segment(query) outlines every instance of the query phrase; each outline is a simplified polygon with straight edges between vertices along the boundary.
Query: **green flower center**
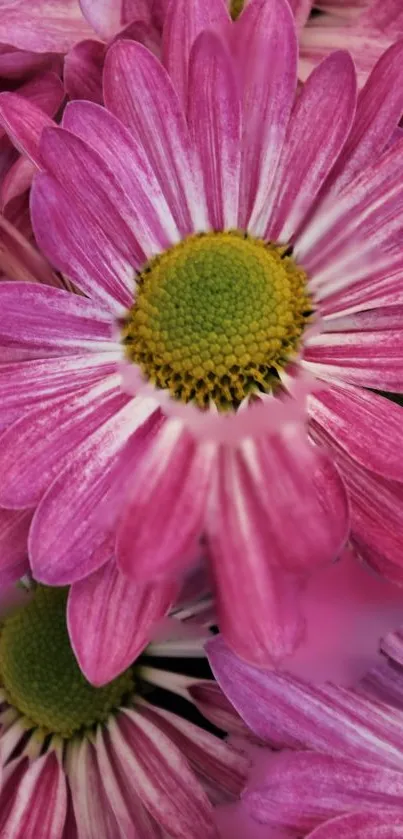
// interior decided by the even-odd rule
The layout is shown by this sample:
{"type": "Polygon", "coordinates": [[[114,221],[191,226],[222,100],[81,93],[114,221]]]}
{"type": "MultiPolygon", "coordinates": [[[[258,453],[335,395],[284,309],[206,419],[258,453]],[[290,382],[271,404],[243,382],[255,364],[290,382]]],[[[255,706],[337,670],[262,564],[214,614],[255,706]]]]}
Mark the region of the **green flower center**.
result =
{"type": "Polygon", "coordinates": [[[109,684],[101,688],[94,688],[82,675],[71,648],[66,625],[67,589],[38,587],[28,605],[5,620],[0,637],[0,676],[8,701],[34,725],[48,732],[66,738],[106,721],[111,713],[119,707],[127,696],[133,692],[134,682],[130,669],[109,684]]]}
{"type": "Polygon", "coordinates": [[[122,336],[128,359],[139,365],[147,379],[160,388],[168,390],[173,397],[184,402],[193,402],[203,409],[213,402],[219,410],[236,410],[245,397],[257,391],[272,392],[279,384],[279,372],[297,352],[304,327],[312,308],[306,286],[307,278],[303,270],[298,267],[286,248],[270,244],[237,231],[193,235],[151,260],[139,275],[136,300],[122,327],[122,336]]]}
{"type": "Polygon", "coordinates": [[[232,20],[236,20],[239,16],[243,9],[244,8],[245,0],[230,0],[230,13],[232,20]]]}

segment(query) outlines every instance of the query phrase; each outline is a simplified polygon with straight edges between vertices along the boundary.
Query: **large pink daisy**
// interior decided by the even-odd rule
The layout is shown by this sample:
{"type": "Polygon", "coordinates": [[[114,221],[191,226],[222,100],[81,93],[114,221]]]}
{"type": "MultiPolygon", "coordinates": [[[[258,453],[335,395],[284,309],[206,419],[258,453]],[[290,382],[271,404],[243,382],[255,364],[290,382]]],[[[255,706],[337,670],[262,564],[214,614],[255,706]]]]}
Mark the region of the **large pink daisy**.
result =
{"type": "Polygon", "coordinates": [[[68,105],[61,129],[28,103],[8,93],[1,96],[1,119],[41,169],[33,187],[32,214],[37,240],[52,263],[75,283],[79,294],[32,284],[2,284],[0,289],[2,353],[0,388],[3,424],[0,502],[8,510],[36,509],[28,538],[33,576],[51,585],[72,583],[71,614],[80,616],[80,604],[95,596],[100,615],[113,598],[113,613],[118,615],[122,596],[129,621],[131,596],[148,584],[156,592],[154,618],[166,611],[172,598],[172,580],[192,566],[202,536],[210,556],[221,628],[231,647],[248,660],[265,664],[290,652],[303,636],[296,603],[299,583],[317,566],[336,559],[349,533],[367,560],[398,581],[402,581],[402,428],[400,408],[367,389],[402,390],[401,303],[401,144],[384,149],[397,124],[397,94],[389,87],[387,69],[403,46],[393,46],[374,71],[357,107],[353,61],[342,51],[331,56],[314,71],[296,101],[297,47],[293,17],[285,0],[268,4],[255,0],[231,29],[225,4],[215,6],[214,31],[198,32],[205,23],[204,4],[195,1],[192,27],[184,38],[183,15],[173,14],[166,29],[165,67],[142,44],[120,41],[109,50],[104,76],[105,108],[81,101],[68,105]],[[128,585],[110,579],[115,557],[128,585]],[[374,119],[372,100],[384,103],[374,119]]]}

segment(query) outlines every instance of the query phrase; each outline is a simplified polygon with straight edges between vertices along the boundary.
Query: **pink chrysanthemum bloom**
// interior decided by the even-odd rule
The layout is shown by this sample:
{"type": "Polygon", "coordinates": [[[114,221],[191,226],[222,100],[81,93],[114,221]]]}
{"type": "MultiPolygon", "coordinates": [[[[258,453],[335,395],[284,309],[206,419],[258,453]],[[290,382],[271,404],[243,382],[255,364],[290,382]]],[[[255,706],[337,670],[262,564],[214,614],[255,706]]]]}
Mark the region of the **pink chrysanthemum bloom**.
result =
{"type": "Polygon", "coordinates": [[[254,761],[254,768],[240,805],[230,805],[220,816],[228,828],[230,820],[242,819],[246,825],[251,818],[251,827],[247,834],[254,838],[253,819],[256,823],[256,839],[265,836],[263,824],[269,839],[299,839],[308,836],[313,839],[394,839],[403,835],[403,752],[401,735],[403,722],[403,634],[398,632],[388,635],[382,645],[385,660],[375,667],[351,690],[328,683],[318,687],[290,675],[264,672],[238,660],[219,637],[208,643],[209,659],[219,684],[260,743],[260,747],[250,746],[247,750],[254,761]]]}
{"type": "Polygon", "coordinates": [[[36,579],[53,585],[70,583],[77,604],[95,591],[106,609],[108,585],[99,583],[114,557],[131,586],[118,586],[127,614],[136,585],[157,587],[163,613],[173,581],[191,565],[200,536],[204,535],[211,560],[220,626],[230,645],[243,657],[263,665],[290,652],[303,637],[297,602],[299,584],[314,568],[336,558],[349,533],[369,562],[402,581],[402,428],[400,408],[366,389],[402,390],[400,213],[402,200],[400,144],[383,151],[397,123],[395,92],[385,85],[386,71],[401,43],[384,56],[368,82],[375,100],[362,95],[357,111],[354,67],[348,54],[337,52],[316,69],[296,100],[297,46],[293,17],[285,0],[251,3],[237,20],[236,65],[225,46],[229,17],[224,5],[217,6],[217,32],[190,33],[183,42],[183,19],[173,14],[166,36],[166,68],[141,44],[122,40],[109,49],[104,76],[105,108],[81,101],[67,106],[62,128],[52,127],[38,110],[9,93],[0,97],[3,122],[41,168],[33,186],[32,215],[37,241],[53,264],[70,278],[82,295],[36,285],[0,285],[2,361],[0,390],[3,426],[12,426],[2,435],[0,504],[9,509],[36,508],[29,536],[31,566],[36,579]],[[302,422],[309,390],[309,438],[302,422]],[[373,118],[376,95],[383,98],[383,109],[373,118]]]}
{"type": "Polygon", "coordinates": [[[175,657],[188,651],[186,634],[182,649],[178,637],[148,648],[143,656],[116,679],[102,688],[95,688],[87,682],[80,671],[70,647],[65,618],[67,590],[38,587],[24,604],[3,619],[0,635],[0,750],[1,756],[0,835],[9,839],[94,839],[126,839],[171,837],[175,839],[212,839],[217,836],[212,803],[221,803],[237,796],[245,782],[248,761],[246,757],[200,725],[204,721],[191,722],[192,692],[210,683],[153,666],[151,656],[175,657]],[[169,698],[181,696],[174,706],[179,713],[172,713],[169,698]]]}

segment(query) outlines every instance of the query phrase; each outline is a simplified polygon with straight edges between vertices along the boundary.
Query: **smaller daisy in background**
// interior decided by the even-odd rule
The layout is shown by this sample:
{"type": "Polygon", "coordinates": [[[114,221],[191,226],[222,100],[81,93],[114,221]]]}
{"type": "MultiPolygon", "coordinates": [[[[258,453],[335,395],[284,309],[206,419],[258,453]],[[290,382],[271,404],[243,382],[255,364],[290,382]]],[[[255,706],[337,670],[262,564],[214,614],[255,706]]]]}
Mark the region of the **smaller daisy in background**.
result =
{"type": "MultiPolygon", "coordinates": [[[[14,608],[4,611],[0,633],[0,751],[1,755],[0,836],[5,839],[101,839],[212,839],[218,836],[213,806],[236,798],[245,783],[249,760],[217,735],[197,710],[197,693],[207,693],[214,683],[182,672],[192,667],[191,656],[203,657],[202,645],[208,634],[199,624],[192,634],[184,622],[195,616],[189,605],[159,630],[159,639],[119,677],[100,689],[90,685],[81,673],[70,646],[66,623],[67,590],[36,586],[28,592],[20,589],[17,598],[11,593],[14,608]]],[[[228,705],[225,720],[235,730],[241,730],[236,716],[228,705]]]]}

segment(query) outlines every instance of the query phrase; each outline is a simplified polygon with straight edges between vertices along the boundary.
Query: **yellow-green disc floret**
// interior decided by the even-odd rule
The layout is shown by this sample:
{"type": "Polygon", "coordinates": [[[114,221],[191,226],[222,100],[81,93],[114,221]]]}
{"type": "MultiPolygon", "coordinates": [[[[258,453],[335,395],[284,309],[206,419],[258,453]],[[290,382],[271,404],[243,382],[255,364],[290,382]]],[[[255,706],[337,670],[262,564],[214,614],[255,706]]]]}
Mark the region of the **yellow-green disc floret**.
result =
{"type": "Polygon", "coordinates": [[[306,287],[306,276],[284,249],[235,231],[190,236],[177,245],[150,261],[139,275],[136,301],[125,321],[122,335],[128,359],[139,365],[147,379],[160,388],[167,389],[174,398],[206,407],[212,402],[221,410],[235,410],[245,397],[257,391],[270,392],[278,385],[278,373],[296,353],[306,320],[312,309],[306,287]]]}
{"type": "Polygon", "coordinates": [[[105,721],[113,710],[117,709],[134,688],[133,673],[129,670],[107,685],[100,688],[93,687],[81,673],[70,644],[66,623],[67,589],[38,587],[30,603],[7,619],[2,627],[0,637],[0,672],[2,684],[9,702],[35,726],[66,738],[105,721]]]}

